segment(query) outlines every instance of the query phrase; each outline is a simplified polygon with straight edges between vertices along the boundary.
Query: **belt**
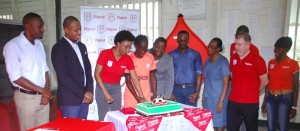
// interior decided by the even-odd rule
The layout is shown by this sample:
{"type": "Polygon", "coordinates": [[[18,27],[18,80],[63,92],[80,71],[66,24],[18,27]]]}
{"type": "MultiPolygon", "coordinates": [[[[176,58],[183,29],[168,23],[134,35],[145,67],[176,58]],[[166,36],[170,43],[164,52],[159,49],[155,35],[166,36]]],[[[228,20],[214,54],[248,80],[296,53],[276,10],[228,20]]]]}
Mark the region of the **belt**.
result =
{"type": "Polygon", "coordinates": [[[284,95],[288,94],[292,92],[292,89],[286,89],[282,90],[271,90],[269,91],[271,95],[284,95]]]}
{"type": "Polygon", "coordinates": [[[15,87],[15,89],[23,93],[33,95],[40,95],[41,93],[33,91],[29,91],[21,88],[19,87],[15,87]]]}
{"type": "Polygon", "coordinates": [[[174,84],[174,87],[183,88],[195,87],[197,85],[193,83],[188,83],[190,84],[174,84]]]}

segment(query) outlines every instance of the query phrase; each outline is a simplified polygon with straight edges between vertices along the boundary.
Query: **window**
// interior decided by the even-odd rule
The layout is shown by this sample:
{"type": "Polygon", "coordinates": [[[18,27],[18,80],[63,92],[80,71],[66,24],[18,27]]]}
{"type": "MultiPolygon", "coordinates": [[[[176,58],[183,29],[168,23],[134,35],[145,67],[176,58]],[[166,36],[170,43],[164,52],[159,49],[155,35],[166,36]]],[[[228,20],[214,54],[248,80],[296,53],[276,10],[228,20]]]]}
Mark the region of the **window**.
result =
{"type": "Polygon", "coordinates": [[[160,24],[159,23],[160,18],[159,13],[159,6],[160,6],[158,1],[152,1],[154,2],[149,2],[133,3],[117,5],[110,5],[100,6],[98,7],[109,8],[115,8],[128,9],[132,9],[141,10],[141,19],[140,23],[141,27],[141,34],[148,36],[149,42],[149,47],[147,48],[152,48],[154,40],[160,36],[159,27],[160,24]]]}
{"type": "Polygon", "coordinates": [[[288,12],[290,12],[289,16],[288,29],[288,36],[292,38],[293,42],[292,48],[291,49],[288,54],[289,57],[294,59],[298,61],[299,65],[300,63],[300,27],[300,2],[297,0],[289,0],[290,5],[290,9],[288,6],[288,12]]]}
{"type": "Polygon", "coordinates": [[[13,20],[13,15],[11,14],[8,14],[4,15],[0,15],[0,19],[7,19],[5,20],[9,19],[7,20],[13,20]]]}

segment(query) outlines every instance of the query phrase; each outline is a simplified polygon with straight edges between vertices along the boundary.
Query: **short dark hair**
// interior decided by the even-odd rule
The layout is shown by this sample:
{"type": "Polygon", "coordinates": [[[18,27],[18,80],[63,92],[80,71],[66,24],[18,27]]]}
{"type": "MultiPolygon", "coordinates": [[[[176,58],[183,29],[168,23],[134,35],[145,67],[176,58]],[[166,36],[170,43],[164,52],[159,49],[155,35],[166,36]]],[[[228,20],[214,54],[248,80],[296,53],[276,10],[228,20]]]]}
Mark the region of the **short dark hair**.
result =
{"type": "Polygon", "coordinates": [[[163,37],[158,37],[155,41],[153,45],[154,48],[158,43],[162,42],[166,44],[167,46],[167,42],[165,38],[163,37]]]}
{"type": "Polygon", "coordinates": [[[134,43],[135,46],[139,45],[143,42],[147,43],[148,45],[148,37],[145,35],[139,35],[135,38],[134,43]]]}
{"type": "Polygon", "coordinates": [[[31,13],[27,13],[23,18],[22,23],[23,25],[28,23],[32,20],[38,18],[38,19],[42,19],[41,16],[35,13],[29,12],[31,13]]]}
{"type": "Polygon", "coordinates": [[[243,39],[247,42],[251,42],[251,37],[249,33],[241,33],[237,35],[236,38],[237,39],[243,38],[241,39],[243,39]]]}
{"type": "Polygon", "coordinates": [[[214,38],[210,41],[215,41],[216,42],[218,47],[220,47],[220,51],[218,52],[222,52],[223,50],[223,44],[221,39],[216,37],[214,38]]]}
{"type": "Polygon", "coordinates": [[[189,39],[189,34],[186,30],[182,30],[178,32],[177,37],[181,34],[187,34],[187,35],[189,39]]]}
{"type": "Polygon", "coordinates": [[[67,28],[67,26],[68,26],[73,22],[79,22],[79,21],[76,17],[72,16],[69,16],[65,18],[63,22],[63,28],[67,28]]]}
{"type": "Polygon", "coordinates": [[[114,42],[116,46],[118,42],[127,41],[125,40],[130,41],[132,41],[130,42],[134,41],[135,37],[132,33],[126,30],[121,30],[123,31],[119,31],[116,35],[114,39],[114,42]]]}
{"type": "Polygon", "coordinates": [[[288,49],[288,52],[291,48],[292,44],[292,39],[290,37],[286,36],[287,37],[282,37],[277,40],[274,46],[276,47],[285,48],[283,49],[288,49]]]}
{"type": "Polygon", "coordinates": [[[249,29],[246,25],[242,25],[237,28],[235,36],[236,36],[241,33],[249,33],[249,29]]]}

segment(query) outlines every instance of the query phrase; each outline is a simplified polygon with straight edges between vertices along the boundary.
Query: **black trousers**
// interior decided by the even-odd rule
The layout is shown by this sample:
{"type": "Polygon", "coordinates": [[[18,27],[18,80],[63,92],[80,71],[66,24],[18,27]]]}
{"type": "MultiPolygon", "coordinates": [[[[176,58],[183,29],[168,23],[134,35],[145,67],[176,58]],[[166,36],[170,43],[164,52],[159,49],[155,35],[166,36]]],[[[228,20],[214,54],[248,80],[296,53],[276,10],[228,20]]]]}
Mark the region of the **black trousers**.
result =
{"type": "Polygon", "coordinates": [[[244,120],[246,128],[247,131],[258,131],[258,116],[259,104],[257,103],[251,104],[237,103],[229,100],[227,106],[227,130],[230,131],[239,131],[242,121],[244,120]]]}

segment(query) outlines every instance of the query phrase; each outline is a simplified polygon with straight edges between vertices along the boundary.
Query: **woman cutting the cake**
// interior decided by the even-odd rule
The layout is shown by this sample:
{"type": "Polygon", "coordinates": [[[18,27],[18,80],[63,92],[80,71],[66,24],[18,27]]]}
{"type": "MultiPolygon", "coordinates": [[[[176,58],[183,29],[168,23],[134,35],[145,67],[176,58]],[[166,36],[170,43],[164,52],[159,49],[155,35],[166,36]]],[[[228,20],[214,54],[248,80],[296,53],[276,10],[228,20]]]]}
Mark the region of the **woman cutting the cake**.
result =
{"type": "Polygon", "coordinates": [[[138,80],[135,71],[133,62],[131,58],[127,54],[130,50],[133,41],[134,41],[135,37],[128,31],[123,30],[117,33],[114,39],[115,46],[110,49],[105,50],[101,51],[101,52],[98,58],[94,76],[97,82],[97,86],[95,94],[98,107],[98,112],[99,120],[103,121],[105,116],[108,111],[117,110],[121,110],[121,93],[120,80],[124,73],[125,69],[128,69],[130,75],[132,79],[134,85],[140,97],[139,102],[145,102],[146,100],[143,94],[138,80]]]}

